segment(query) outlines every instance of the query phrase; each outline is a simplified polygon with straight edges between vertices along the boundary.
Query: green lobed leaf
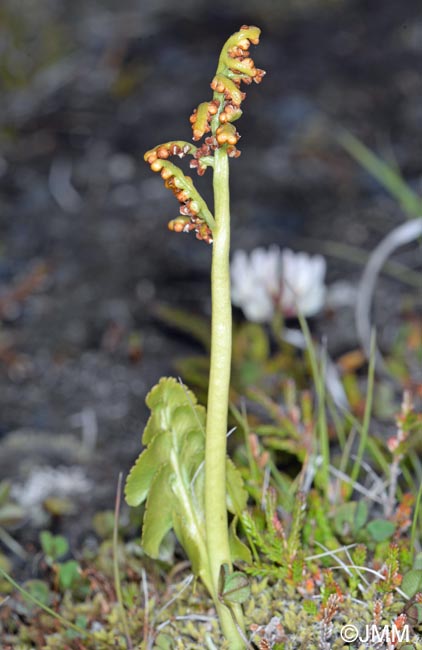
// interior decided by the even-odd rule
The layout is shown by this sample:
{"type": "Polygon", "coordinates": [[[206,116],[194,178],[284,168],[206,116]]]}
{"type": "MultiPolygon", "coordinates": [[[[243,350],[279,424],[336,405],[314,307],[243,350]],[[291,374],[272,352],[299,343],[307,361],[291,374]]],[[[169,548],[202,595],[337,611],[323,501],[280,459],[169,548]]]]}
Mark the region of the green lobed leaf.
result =
{"type": "Polygon", "coordinates": [[[375,519],[367,525],[367,530],[375,542],[382,542],[387,540],[394,534],[395,528],[395,524],[390,521],[382,519],[375,519]]]}
{"type": "Polygon", "coordinates": [[[196,416],[203,422],[204,416],[199,414],[203,411],[203,407],[198,407],[196,396],[184,386],[179,383],[175,378],[161,378],[159,382],[150,392],[147,396],[146,403],[152,412],[151,416],[148,421],[143,434],[143,444],[148,445],[157,433],[167,431],[173,423],[176,425],[176,433],[181,425],[183,427],[183,410],[181,416],[174,413],[181,407],[188,407],[189,413],[189,423],[197,421],[196,416]]]}
{"type": "Polygon", "coordinates": [[[191,481],[189,486],[192,496],[194,505],[198,512],[199,512],[203,515],[204,511],[205,489],[205,465],[203,464],[201,469],[197,471],[191,481]]]}
{"type": "Polygon", "coordinates": [[[126,502],[131,506],[139,506],[146,498],[154,476],[161,464],[168,459],[171,448],[170,434],[165,432],[160,432],[152,440],[148,448],[141,453],[131,470],[127,478],[125,488],[125,494],[126,502]]]}
{"type": "Polygon", "coordinates": [[[32,596],[42,603],[42,604],[49,607],[51,600],[51,593],[48,584],[44,581],[37,579],[33,579],[26,581],[23,585],[24,589],[32,596]]]}
{"type": "Polygon", "coordinates": [[[205,453],[205,437],[202,431],[192,430],[185,437],[180,452],[180,457],[182,461],[182,470],[187,482],[191,481],[201,463],[203,462],[205,453]]]}
{"type": "Polygon", "coordinates": [[[173,519],[173,512],[177,504],[175,503],[176,499],[171,488],[171,483],[174,478],[170,464],[166,461],[160,468],[153,478],[147,500],[142,532],[142,545],[146,553],[154,558],[158,558],[159,554],[160,545],[164,537],[172,527],[173,519]]]}
{"type": "MultiPolygon", "coordinates": [[[[155,558],[159,557],[161,543],[172,527],[191,561],[194,573],[202,576],[206,582],[208,575],[208,559],[204,535],[204,471],[202,467],[205,454],[205,435],[206,413],[205,408],[199,405],[194,395],[173,378],[163,378],[148,394],[146,402],[152,412],[142,439],[147,446],[136,461],[126,481],[125,496],[129,505],[136,506],[146,500],[146,508],[143,525],[142,544],[146,553],[155,558]]],[[[230,459],[227,459],[227,509],[238,516],[245,508],[248,496],[241,475],[230,459]]],[[[250,561],[250,551],[236,535],[237,516],[231,525],[230,540],[231,550],[234,558],[250,561]]]]}
{"type": "Polygon", "coordinates": [[[202,567],[206,565],[208,560],[207,556],[203,553],[203,549],[205,549],[205,539],[202,537],[202,545],[196,534],[192,534],[192,533],[187,525],[184,517],[177,512],[173,512],[173,525],[176,536],[188,556],[192,566],[192,571],[195,575],[199,575],[202,567]]]}
{"type": "Polygon", "coordinates": [[[80,568],[78,563],[74,560],[70,560],[60,565],[59,570],[59,580],[60,588],[64,591],[71,588],[76,581],[80,579],[80,568]]]}
{"type": "Polygon", "coordinates": [[[159,404],[163,404],[171,409],[176,408],[182,404],[187,403],[192,403],[194,406],[197,402],[195,395],[185,387],[181,385],[179,381],[173,377],[162,377],[157,385],[153,387],[146,397],[146,403],[152,412],[159,404]]]}
{"type": "Polygon", "coordinates": [[[149,445],[157,434],[163,433],[167,430],[167,426],[165,422],[167,415],[167,410],[165,404],[161,403],[154,407],[144,429],[142,437],[142,442],[145,446],[149,445]]]}
{"type": "Polygon", "coordinates": [[[252,562],[252,556],[248,546],[241,541],[237,534],[237,530],[238,518],[239,517],[235,516],[232,521],[230,525],[229,532],[229,540],[230,552],[232,561],[243,561],[249,564],[253,563],[252,562]]]}
{"type": "Polygon", "coordinates": [[[66,554],[69,550],[69,545],[65,537],[58,535],[52,535],[48,530],[43,530],[40,534],[40,541],[42,549],[44,553],[50,561],[54,562],[55,561],[66,554]]]}
{"type": "Polygon", "coordinates": [[[67,629],[65,632],[65,636],[70,639],[77,639],[81,638],[82,634],[81,635],[82,630],[87,630],[88,624],[88,620],[86,616],[82,615],[78,615],[75,619],[75,625],[82,629],[81,631],[77,631],[73,629],[67,629]]]}
{"type": "Polygon", "coordinates": [[[205,426],[205,408],[196,404],[196,398],[193,393],[183,386],[173,378],[162,378],[159,383],[151,390],[146,399],[146,403],[152,411],[143,435],[143,442],[149,446],[139,456],[128,476],[125,488],[125,494],[128,505],[135,506],[141,504],[146,498],[154,476],[161,464],[169,458],[171,449],[175,448],[178,453],[182,446],[183,453],[187,453],[185,438],[190,438],[195,447],[195,453],[192,449],[187,455],[188,464],[192,465],[192,456],[204,446],[199,439],[204,437],[203,430],[205,426]]]}
{"type": "Polygon", "coordinates": [[[368,516],[368,506],[367,502],[362,500],[362,501],[357,502],[356,510],[354,520],[354,531],[357,532],[364,526],[367,520],[368,516]]]}
{"type": "Polygon", "coordinates": [[[422,569],[412,569],[403,576],[401,585],[401,589],[411,598],[418,592],[422,591],[422,569]]]}
{"type": "Polygon", "coordinates": [[[420,553],[417,553],[414,559],[413,565],[413,569],[422,569],[422,552],[418,552],[420,553]]]}
{"type": "Polygon", "coordinates": [[[203,439],[203,447],[205,442],[205,408],[197,406],[193,407],[190,403],[177,407],[172,413],[169,427],[171,431],[173,447],[177,449],[179,453],[182,446],[187,435],[193,434],[203,439]]]}
{"type": "Polygon", "coordinates": [[[365,501],[351,501],[341,505],[336,509],[334,517],[334,524],[336,532],[341,535],[356,533],[362,528],[367,520],[368,514],[368,507],[365,501]]]}
{"type": "Polygon", "coordinates": [[[240,604],[246,601],[250,595],[250,586],[248,577],[243,573],[239,571],[230,572],[226,564],[221,567],[220,580],[220,593],[219,595],[221,600],[227,603],[235,603],[240,604]]]}

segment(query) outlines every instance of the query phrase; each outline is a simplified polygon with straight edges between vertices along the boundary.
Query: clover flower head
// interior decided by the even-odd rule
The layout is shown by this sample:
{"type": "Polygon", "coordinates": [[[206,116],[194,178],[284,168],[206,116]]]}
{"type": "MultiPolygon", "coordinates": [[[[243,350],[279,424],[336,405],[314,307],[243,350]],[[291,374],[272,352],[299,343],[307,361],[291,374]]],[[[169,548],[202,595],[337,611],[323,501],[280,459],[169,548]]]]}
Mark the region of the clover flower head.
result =
{"type": "Polygon", "coordinates": [[[232,303],[241,308],[248,320],[255,322],[269,322],[277,309],[286,317],[294,317],[300,312],[305,316],[315,315],[324,305],[326,290],[324,281],[326,269],[325,259],[319,255],[312,256],[302,252],[296,253],[288,249],[280,250],[279,246],[273,245],[266,249],[260,247],[255,249],[248,255],[245,251],[239,250],[234,253],[231,265],[232,293],[232,303]]]}
{"type": "Polygon", "coordinates": [[[296,316],[299,310],[304,316],[312,316],[319,312],[324,305],[326,290],[324,282],[326,269],[325,259],[320,255],[311,256],[303,252],[296,253],[286,248],[281,254],[281,275],[280,279],[282,287],[280,295],[280,306],[285,316],[296,316]]]}
{"type": "Polygon", "coordinates": [[[234,253],[231,265],[232,293],[232,301],[234,305],[241,307],[247,319],[254,322],[265,322],[271,320],[274,310],[274,297],[278,292],[280,257],[280,249],[273,245],[267,250],[263,248],[255,248],[249,256],[245,251],[239,250],[234,253]]]}

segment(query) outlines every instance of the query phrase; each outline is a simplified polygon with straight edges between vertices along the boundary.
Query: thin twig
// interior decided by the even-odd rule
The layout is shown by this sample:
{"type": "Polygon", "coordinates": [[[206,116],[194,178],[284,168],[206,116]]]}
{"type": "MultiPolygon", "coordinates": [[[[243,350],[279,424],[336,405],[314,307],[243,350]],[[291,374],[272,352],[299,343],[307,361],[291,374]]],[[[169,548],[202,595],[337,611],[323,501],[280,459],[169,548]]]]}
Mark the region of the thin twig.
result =
{"type": "Polygon", "coordinates": [[[414,510],[410,536],[411,542],[411,550],[416,550],[417,532],[417,525],[419,517],[421,513],[422,495],[422,483],[421,481],[419,488],[416,499],[415,507],[414,510]]]}
{"type": "Polygon", "coordinates": [[[87,636],[94,638],[93,634],[85,629],[69,621],[52,609],[44,604],[39,599],[23,588],[6,572],[0,567],[0,576],[9,582],[23,597],[25,599],[40,607],[44,611],[57,620],[63,625],[76,632],[83,637],[87,636]]]}
{"type": "MultiPolygon", "coordinates": [[[[337,407],[342,410],[346,410],[350,407],[348,399],[341,381],[337,367],[333,360],[326,354],[325,365],[326,374],[322,377],[327,389],[337,407]]],[[[303,350],[307,350],[309,346],[303,331],[296,330],[288,328],[284,328],[281,333],[282,340],[296,348],[303,350]]],[[[317,355],[321,354],[320,346],[311,340],[314,349],[317,355]]]]}
{"type": "Polygon", "coordinates": [[[325,552],[306,557],[305,559],[306,561],[310,561],[324,557],[329,556],[335,555],[342,552],[346,552],[348,549],[353,548],[357,546],[357,543],[354,543],[347,546],[344,546],[337,549],[329,550],[325,551],[325,552]]]}
{"type": "Polygon", "coordinates": [[[168,601],[161,607],[155,615],[155,619],[159,618],[162,612],[164,611],[179,598],[190,585],[194,578],[193,573],[185,578],[182,582],[182,586],[178,592],[168,601]]]}
{"type": "Polygon", "coordinates": [[[146,572],[143,567],[141,570],[141,581],[143,594],[144,604],[144,612],[143,629],[144,641],[145,647],[149,650],[154,640],[152,635],[150,638],[149,627],[149,600],[148,581],[146,572]]]}
{"type": "MultiPolygon", "coordinates": [[[[361,462],[361,467],[367,472],[368,476],[372,478],[374,487],[372,494],[378,498],[384,504],[386,499],[385,491],[388,484],[388,481],[383,480],[380,476],[378,476],[371,466],[363,459],[361,462]]],[[[352,460],[356,458],[355,455],[351,455],[352,460]]]]}
{"type": "Polygon", "coordinates": [[[116,494],[114,515],[113,538],[113,557],[114,583],[119,612],[128,650],[133,650],[133,644],[130,636],[128,623],[124,606],[122,593],[118,557],[118,533],[121,497],[122,481],[122,473],[120,473],[118,479],[116,494]]]}
{"type": "Polygon", "coordinates": [[[16,541],[7,531],[7,530],[0,526],[0,539],[3,543],[6,546],[16,555],[23,560],[28,560],[28,554],[18,541],[16,541]]]}
{"type": "Polygon", "coordinates": [[[340,471],[336,468],[330,464],[329,470],[331,474],[353,486],[354,489],[367,497],[373,501],[378,501],[378,497],[374,496],[373,493],[368,490],[356,481],[354,481],[345,473],[340,471]]]}
{"type": "Polygon", "coordinates": [[[189,620],[199,622],[212,622],[217,620],[216,616],[200,615],[190,614],[192,615],[183,615],[172,617],[160,624],[156,628],[157,631],[160,631],[175,621],[189,620]]]}
{"type": "Polygon", "coordinates": [[[369,429],[371,421],[374,391],[376,352],[377,348],[375,331],[373,328],[370,337],[369,364],[367,386],[367,391],[364,414],[358,447],[357,456],[351,471],[351,478],[354,482],[358,478],[369,435],[369,429]]]}

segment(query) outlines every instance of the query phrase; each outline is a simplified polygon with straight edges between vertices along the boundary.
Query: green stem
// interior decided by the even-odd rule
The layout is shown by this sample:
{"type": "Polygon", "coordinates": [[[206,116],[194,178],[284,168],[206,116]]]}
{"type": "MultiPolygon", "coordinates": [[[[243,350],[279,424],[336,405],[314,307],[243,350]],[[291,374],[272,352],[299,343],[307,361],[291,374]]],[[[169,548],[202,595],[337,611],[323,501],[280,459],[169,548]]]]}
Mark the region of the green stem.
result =
{"type": "Polygon", "coordinates": [[[119,473],[115,503],[113,534],[113,562],[114,584],[118,606],[119,613],[123,631],[126,639],[126,643],[128,650],[133,650],[133,644],[131,640],[126,612],[124,604],[121,583],[119,563],[119,540],[118,536],[122,485],[122,473],[119,473]]]}
{"type": "Polygon", "coordinates": [[[350,476],[353,483],[357,481],[362,464],[363,457],[367,446],[371,421],[374,391],[375,370],[376,360],[376,339],[375,330],[373,330],[371,334],[370,349],[368,375],[367,390],[367,394],[362,428],[360,432],[360,438],[356,457],[350,476]]]}
{"type": "Polygon", "coordinates": [[[215,225],[213,229],[213,246],[211,280],[212,306],[212,319],[210,369],[207,415],[205,461],[205,520],[207,545],[214,600],[220,620],[223,632],[230,645],[230,650],[241,650],[245,646],[233,618],[233,613],[242,629],[243,623],[240,607],[233,608],[232,612],[218,600],[220,570],[223,564],[231,565],[231,557],[229,543],[226,498],[226,443],[231,363],[232,333],[232,316],[230,290],[230,275],[229,262],[230,240],[229,167],[225,147],[215,150],[214,189],[215,225]]]}
{"type": "Polygon", "coordinates": [[[0,567],[0,576],[12,585],[23,597],[23,598],[36,605],[55,619],[61,622],[62,625],[78,633],[82,638],[89,637],[95,640],[95,635],[87,630],[82,628],[66,619],[55,611],[46,605],[31,593],[22,587],[7,573],[0,567]]]}

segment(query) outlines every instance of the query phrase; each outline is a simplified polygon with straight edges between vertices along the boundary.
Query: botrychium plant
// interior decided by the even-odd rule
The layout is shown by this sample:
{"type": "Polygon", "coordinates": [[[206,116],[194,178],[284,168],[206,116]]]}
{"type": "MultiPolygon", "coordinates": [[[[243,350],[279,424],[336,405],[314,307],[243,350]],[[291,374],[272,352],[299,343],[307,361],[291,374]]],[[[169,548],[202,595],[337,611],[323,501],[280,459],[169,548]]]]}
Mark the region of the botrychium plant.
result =
{"type": "Polygon", "coordinates": [[[129,474],[126,485],[126,499],[129,505],[136,506],[146,501],[142,540],[143,548],[151,557],[158,557],[161,542],[169,530],[173,529],[191,561],[194,573],[201,578],[213,598],[223,632],[232,650],[246,647],[241,604],[248,595],[247,579],[243,574],[233,570],[233,560],[248,559],[249,551],[236,536],[236,526],[247,499],[240,474],[228,457],[226,445],[232,342],[232,325],[229,263],[230,231],[229,159],[241,155],[236,146],[240,137],[233,123],[242,115],[241,104],[245,97],[240,84],[259,83],[266,72],[257,68],[249,52],[250,45],[259,43],[260,30],[256,27],[244,25],[223,46],[216,73],[211,83],[213,97],[196,108],[190,118],[193,131],[193,140],[197,142],[206,136],[200,147],[184,141],[171,141],[157,146],[144,155],[153,172],[159,172],[180,203],[180,215],[169,223],[169,229],[175,232],[195,232],[197,238],[213,246],[211,276],[212,308],[210,366],[207,413],[188,389],[174,379],[164,377],[146,398],[151,414],[143,435],[144,449],[129,474]],[[214,215],[189,178],[170,159],[173,155],[182,158],[187,155],[192,156],[190,167],[202,176],[209,166],[213,171],[214,215]],[[228,526],[228,510],[234,517],[228,526]]]}
{"type": "MultiPolygon", "coordinates": [[[[126,482],[126,500],[132,507],[146,502],[142,535],[143,551],[160,562],[149,562],[132,542],[124,544],[124,530],[119,526],[120,478],[114,513],[97,513],[93,527],[104,541],[93,558],[91,543],[85,556],[66,560],[71,548],[64,537],[41,531],[41,579],[29,579],[22,588],[9,574],[9,560],[0,554],[0,633],[5,649],[23,650],[42,646],[43,650],[134,648],[133,638],[143,650],[195,650],[199,647],[270,650],[295,650],[306,647],[341,650],[346,643],[335,627],[359,624],[381,629],[392,622],[399,631],[409,624],[412,637],[408,645],[349,642],[350,650],[390,650],[397,647],[421,650],[422,612],[422,467],[420,461],[422,414],[415,410],[410,393],[406,393],[396,423],[397,433],[384,440],[371,429],[376,358],[372,344],[365,400],[349,399],[352,410],[338,409],[326,386],[326,357],[314,346],[304,316],[312,316],[323,303],[325,263],[319,256],[309,258],[273,247],[266,254],[261,248],[249,256],[242,252],[234,258],[234,300],[251,322],[236,327],[232,355],[229,259],[230,225],[228,159],[239,155],[235,122],[241,114],[241,83],[261,82],[264,72],[257,69],[247,50],[259,41],[259,28],[244,26],[225,43],[212,84],[213,98],[199,105],[191,117],[194,142],[206,138],[201,146],[182,141],[167,142],[147,152],[145,158],[180,202],[180,215],[169,223],[170,231],[195,232],[198,239],[213,245],[211,334],[203,320],[167,310],[167,320],[185,327],[210,350],[207,412],[190,389],[174,378],[162,378],[145,399],[151,413],[143,434],[144,447],[126,482]],[[174,567],[163,585],[162,570],[174,557],[162,542],[173,529],[202,584],[186,592],[192,578],[175,578],[184,564],[174,567]],[[188,156],[200,177],[211,167],[214,179],[214,208],[213,213],[185,174],[169,158],[188,156]],[[298,316],[305,342],[303,360],[293,352],[279,334],[282,316],[298,316]],[[235,451],[236,466],[226,455],[231,360],[232,367],[231,418],[244,438],[235,451]],[[217,620],[201,607],[206,588],[212,597],[226,641],[222,641],[217,620]],[[271,333],[280,350],[275,359],[264,327],[272,319],[271,333]],[[274,285],[256,286],[272,267],[274,285]],[[241,524],[248,546],[236,534],[241,524]],[[302,292],[293,297],[296,280],[302,292]],[[238,406],[240,394],[248,399],[238,406]],[[67,629],[58,634],[57,623],[67,629]]],[[[420,201],[390,170],[352,137],[344,138],[342,143],[400,202],[409,215],[420,215],[420,201]]],[[[0,542],[24,560],[28,554],[8,532],[25,514],[11,499],[11,486],[0,482],[0,542]]],[[[202,365],[185,365],[184,378],[204,389],[202,365]]]]}

